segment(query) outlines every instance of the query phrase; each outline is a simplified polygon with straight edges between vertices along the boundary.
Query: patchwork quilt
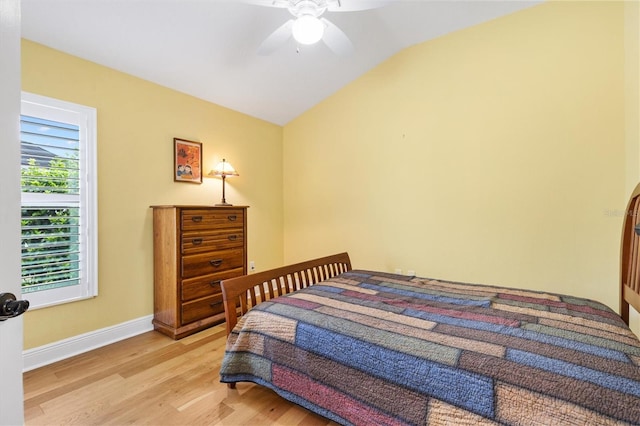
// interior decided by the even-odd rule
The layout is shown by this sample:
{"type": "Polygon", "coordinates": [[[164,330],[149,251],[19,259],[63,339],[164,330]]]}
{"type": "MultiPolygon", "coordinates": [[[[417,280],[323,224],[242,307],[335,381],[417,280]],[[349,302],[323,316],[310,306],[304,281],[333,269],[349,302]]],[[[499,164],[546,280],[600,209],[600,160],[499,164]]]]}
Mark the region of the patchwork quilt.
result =
{"type": "Polygon", "coordinates": [[[581,425],[640,424],[640,342],[615,312],[600,303],[574,297],[515,289],[449,282],[368,271],[350,271],[305,289],[259,304],[242,317],[229,338],[220,374],[222,382],[250,381],[272,389],[284,398],[341,424],[367,425],[440,424],[581,425]]]}

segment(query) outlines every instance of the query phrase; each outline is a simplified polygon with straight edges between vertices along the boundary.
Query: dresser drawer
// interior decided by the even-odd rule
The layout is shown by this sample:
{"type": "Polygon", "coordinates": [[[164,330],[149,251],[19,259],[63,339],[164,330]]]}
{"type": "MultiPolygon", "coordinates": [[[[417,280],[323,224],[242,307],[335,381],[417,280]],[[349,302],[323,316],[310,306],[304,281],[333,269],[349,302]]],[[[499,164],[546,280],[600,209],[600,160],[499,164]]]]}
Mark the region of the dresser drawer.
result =
{"type": "Polygon", "coordinates": [[[211,295],[216,295],[221,293],[221,286],[220,284],[222,280],[231,278],[243,275],[243,267],[222,272],[185,280],[182,281],[181,292],[181,301],[187,301],[211,295]]]}
{"type": "Polygon", "coordinates": [[[217,250],[223,250],[227,249],[240,248],[244,246],[244,235],[242,227],[239,228],[220,231],[202,232],[183,232],[181,239],[181,250],[183,255],[187,255],[200,253],[217,250]]]}
{"type": "Polygon", "coordinates": [[[224,307],[221,293],[217,295],[182,304],[181,321],[182,325],[183,325],[224,312],[224,307]]]}
{"type": "Polygon", "coordinates": [[[244,209],[226,209],[220,210],[198,209],[184,209],[181,215],[181,231],[198,230],[208,230],[214,228],[218,229],[235,228],[242,228],[244,224],[244,209]]]}
{"type": "Polygon", "coordinates": [[[191,278],[214,273],[227,271],[231,269],[244,268],[244,249],[236,249],[213,252],[187,256],[183,256],[181,260],[181,274],[182,278],[191,278]]]}

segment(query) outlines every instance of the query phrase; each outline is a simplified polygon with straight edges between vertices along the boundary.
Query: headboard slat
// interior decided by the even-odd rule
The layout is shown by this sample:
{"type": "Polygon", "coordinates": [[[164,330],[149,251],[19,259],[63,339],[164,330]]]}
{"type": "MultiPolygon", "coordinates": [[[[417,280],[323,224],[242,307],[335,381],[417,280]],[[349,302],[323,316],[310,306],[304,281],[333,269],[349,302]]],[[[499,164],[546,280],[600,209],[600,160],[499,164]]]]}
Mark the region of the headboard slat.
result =
{"type": "MultiPolygon", "coordinates": [[[[636,292],[638,291],[638,236],[635,230],[635,221],[632,221],[633,232],[631,232],[631,236],[632,240],[629,261],[629,278],[626,284],[636,292]]],[[[638,218],[638,208],[640,205],[640,196],[634,200],[633,205],[632,218],[638,218]]]]}
{"type": "Polygon", "coordinates": [[[623,229],[621,242],[620,301],[620,315],[625,322],[629,325],[629,306],[633,306],[635,310],[640,312],[640,237],[635,233],[635,228],[640,218],[640,183],[633,192],[628,203],[623,222],[623,229]]]}

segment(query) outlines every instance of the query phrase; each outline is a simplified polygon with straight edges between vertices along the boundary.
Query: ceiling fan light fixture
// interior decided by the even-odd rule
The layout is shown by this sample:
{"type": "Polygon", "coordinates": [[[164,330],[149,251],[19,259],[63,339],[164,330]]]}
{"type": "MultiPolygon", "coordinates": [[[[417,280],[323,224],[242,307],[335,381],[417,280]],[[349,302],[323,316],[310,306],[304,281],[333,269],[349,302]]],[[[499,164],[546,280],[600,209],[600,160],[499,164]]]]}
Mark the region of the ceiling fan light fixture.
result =
{"type": "Polygon", "coordinates": [[[296,41],[302,44],[309,45],[314,44],[321,40],[324,34],[324,24],[316,17],[309,15],[304,15],[297,18],[293,24],[292,31],[293,36],[296,41]]]}

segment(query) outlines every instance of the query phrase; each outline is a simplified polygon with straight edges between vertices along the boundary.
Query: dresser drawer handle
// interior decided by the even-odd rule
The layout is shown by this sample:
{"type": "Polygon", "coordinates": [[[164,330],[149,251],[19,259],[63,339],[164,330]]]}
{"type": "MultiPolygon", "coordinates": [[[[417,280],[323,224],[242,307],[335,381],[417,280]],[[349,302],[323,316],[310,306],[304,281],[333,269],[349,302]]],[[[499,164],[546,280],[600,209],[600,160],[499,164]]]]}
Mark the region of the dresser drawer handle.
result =
{"type": "Polygon", "coordinates": [[[236,215],[229,215],[228,218],[229,221],[236,221],[237,217],[236,215]]]}
{"type": "Polygon", "coordinates": [[[214,267],[219,267],[223,262],[223,260],[221,259],[214,259],[209,261],[209,263],[214,267]]]}
{"type": "Polygon", "coordinates": [[[220,285],[221,284],[221,280],[214,280],[216,281],[211,281],[210,284],[211,287],[215,287],[220,285]]]}
{"type": "Polygon", "coordinates": [[[203,240],[202,238],[193,238],[192,240],[192,244],[194,245],[198,245],[202,244],[203,240]]]}
{"type": "Polygon", "coordinates": [[[212,308],[216,308],[215,307],[220,305],[224,302],[221,301],[220,302],[216,302],[210,303],[210,307],[212,308]]]}
{"type": "Polygon", "coordinates": [[[203,218],[202,216],[193,216],[192,219],[192,221],[197,223],[202,222],[203,218]]]}
{"type": "Polygon", "coordinates": [[[229,241],[236,241],[238,237],[237,235],[229,235],[228,238],[229,241]]]}

